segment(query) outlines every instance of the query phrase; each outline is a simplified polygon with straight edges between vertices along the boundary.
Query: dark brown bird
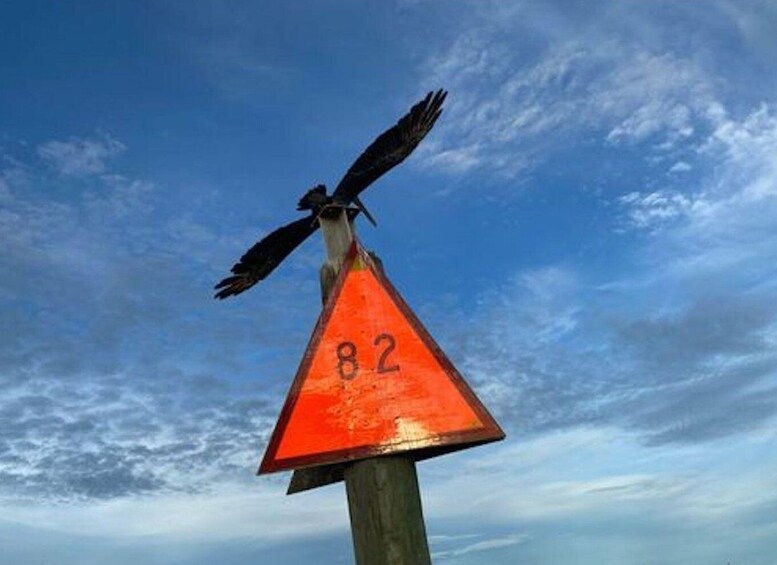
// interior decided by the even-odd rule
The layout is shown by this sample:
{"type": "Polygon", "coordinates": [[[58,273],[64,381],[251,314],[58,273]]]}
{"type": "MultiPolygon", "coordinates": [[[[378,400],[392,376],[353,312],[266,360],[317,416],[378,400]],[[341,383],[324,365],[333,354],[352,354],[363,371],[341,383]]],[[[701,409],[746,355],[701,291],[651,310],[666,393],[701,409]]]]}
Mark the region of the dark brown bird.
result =
{"type": "Polygon", "coordinates": [[[323,185],[318,185],[308,191],[298,202],[297,210],[310,210],[310,215],[276,229],[249,249],[231,269],[233,275],[225,278],[214,287],[218,291],[214,298],[223,299],[243,292],[265,278],[297,247],[308,237],[319,228],[318,217],[324,209],[331,207],[347,207],[353,204],[375,225],[374,220],[358,197],[374,181],[407,158],[432,128],[442,112],[442,105],[448,93],[441,89],[436,92],[430,92],[393,126],[375,139],[350,167],[331,195],[327,195],[327,188],[323,185]]]}

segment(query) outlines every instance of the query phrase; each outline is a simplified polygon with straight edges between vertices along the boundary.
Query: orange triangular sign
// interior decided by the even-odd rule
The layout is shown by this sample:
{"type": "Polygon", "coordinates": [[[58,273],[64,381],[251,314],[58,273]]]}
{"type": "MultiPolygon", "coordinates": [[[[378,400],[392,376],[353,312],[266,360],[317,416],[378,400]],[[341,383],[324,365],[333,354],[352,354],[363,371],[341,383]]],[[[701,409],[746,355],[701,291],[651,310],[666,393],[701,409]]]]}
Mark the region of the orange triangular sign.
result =
{"type": "Polygon", "coordinates": [[[354,242],[315,329],[258,471],[264,473],[336,463],[378,455],[419,450],[438,452],[503,439],[503,432],[371,258],[354,242]]]}

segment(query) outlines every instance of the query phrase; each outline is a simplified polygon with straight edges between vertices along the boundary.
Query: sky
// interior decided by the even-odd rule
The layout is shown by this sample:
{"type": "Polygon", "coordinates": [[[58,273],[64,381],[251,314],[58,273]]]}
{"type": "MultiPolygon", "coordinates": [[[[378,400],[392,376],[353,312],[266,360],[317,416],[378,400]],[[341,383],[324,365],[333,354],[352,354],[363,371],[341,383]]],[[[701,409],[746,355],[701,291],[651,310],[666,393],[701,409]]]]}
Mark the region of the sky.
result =
{"type": "Polygon", "coordinates": [[[334,185],[360,151],[430,89],[448,89],[444,114],[413,156],[370,188],[363,198],[379,222],[377,229],[357,221],[360,240],[382,258],[388,276],[502,426],[506,440],[418,463],[426,526],[434,561],[449,564],[777,564],[777,23],[777,5],[770,0],[685,2],[459,1],[138,1],[49,3],[11,0],[0,6],[0,564],[157,564],[353,563],[345,494],[342,483],[286,497],[289,474],[254,475],[320,309],[318,269],[324,254],[320,235],[312,237],[263,283],[233,300],[213,301],[211,288],[252,243],[295,216],[295,201],[315,183],[334,185]]]}

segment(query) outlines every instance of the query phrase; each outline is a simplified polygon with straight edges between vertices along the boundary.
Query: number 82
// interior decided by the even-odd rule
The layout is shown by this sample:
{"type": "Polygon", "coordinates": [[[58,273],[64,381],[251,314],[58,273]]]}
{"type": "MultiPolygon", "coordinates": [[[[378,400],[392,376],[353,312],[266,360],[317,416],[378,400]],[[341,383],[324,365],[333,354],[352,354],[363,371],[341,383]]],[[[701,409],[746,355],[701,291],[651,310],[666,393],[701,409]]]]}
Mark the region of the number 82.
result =
{"type": "MultiPolygon", "coordinates": [[[[357,358],[357,349],[354,343],[349,341],[343,341],[338,344],[336,351],[338,360],[337,369],[341,377],[346,380],[351,380],[357,376],[360,368],[357,358]]],[[[380,355],[376,369],[377,374],[399,371],[399,365],[387,365],[390,353],[395,349],[396,345],[394,337],[388,333],[382,333],[375,338],[373,345],[377,347],[384,343],[386,344],[380,355]]]]}

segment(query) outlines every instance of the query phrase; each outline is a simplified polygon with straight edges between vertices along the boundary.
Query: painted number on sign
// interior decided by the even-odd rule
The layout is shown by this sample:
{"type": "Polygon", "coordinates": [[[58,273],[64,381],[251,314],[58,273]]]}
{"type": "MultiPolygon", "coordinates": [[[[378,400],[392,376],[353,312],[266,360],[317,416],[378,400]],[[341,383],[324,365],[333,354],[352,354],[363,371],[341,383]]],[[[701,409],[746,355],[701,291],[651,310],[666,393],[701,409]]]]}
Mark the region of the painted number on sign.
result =
{"type": "MultiPolygon", "coordinates": [[[[337,369],[341,377],[346,380],[350,380],[356,377],[359,371],[359,363],[357,357],[357,349],[354,343],[349,341],[343,341],[338,344],[336,351],[338,361],[337,365],[337,369]]],[[[390,333],[382,333],[375,338],[373,344],[377,349],[382,347],[375,372],[379,374],[394,372],[399,370],[399,365],[390,363],[389,357],[396,346],[395,338],[390,333]]]]}

